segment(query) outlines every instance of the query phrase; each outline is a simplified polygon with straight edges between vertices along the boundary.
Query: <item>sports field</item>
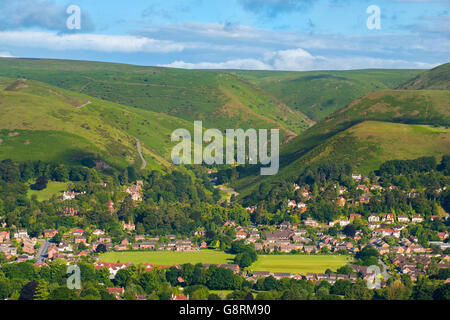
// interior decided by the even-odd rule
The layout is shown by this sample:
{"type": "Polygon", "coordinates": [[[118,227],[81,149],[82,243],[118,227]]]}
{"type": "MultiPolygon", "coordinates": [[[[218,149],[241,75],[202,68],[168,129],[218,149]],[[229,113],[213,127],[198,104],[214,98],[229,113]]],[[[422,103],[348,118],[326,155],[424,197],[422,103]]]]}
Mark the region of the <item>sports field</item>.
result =
{"type": "MultiPolygon", "coordinates": [[[[178,265],[188,263],[194,264],[198,263],[217,264],[223,264],[232,263],[234,256],[220,251],[212,250],[203,250],[199,252],[184,252],[162,251],[130,252],[108,252],[100,256],[100,261],[115,263],[115,262],[139,264],[173,265],[178,264],[178,265]]],[[[325,272],[328,268],[334,271],[348,263],[351,258],[343,255],[259,255],[257,260],[249,269],[256,271],[262,271],[296,273],[305,274],[309,272],[314,273],[318,273],[325,272]]]]}
{"type": "Polygon", "coordinates": [[[101,261],[113,263],[118,262],[124,263],[143,264],[170,265],[190,263],[193,264],[201,263],[212,264],[227,264],[231,263],[235,255],[227,254],[221,251],[209,250],[204,250],[197,252],[187,252],[159,251],[133,252],[109,252],[101,255],[100,258],[101,261]]]}
{"type": "Polygon", "coordinates": [[[260,255],[257,260],[250,268],[255,271],[259,271],[282,272],[295,274],[318,273],[324,273],[328,268],[335,271],[340,267],[345,265],[350,261],[350,257],[343,255],[260,255]]]}

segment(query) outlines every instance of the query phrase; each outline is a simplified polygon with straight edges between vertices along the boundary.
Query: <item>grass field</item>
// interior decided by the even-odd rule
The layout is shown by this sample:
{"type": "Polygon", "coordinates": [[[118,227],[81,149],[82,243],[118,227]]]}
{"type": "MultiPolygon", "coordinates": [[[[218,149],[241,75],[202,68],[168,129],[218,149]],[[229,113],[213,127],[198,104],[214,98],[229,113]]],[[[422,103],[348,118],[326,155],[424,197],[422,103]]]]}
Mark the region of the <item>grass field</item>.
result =
{"type": "Polygon", "coordinates": [[[254,271],[259,271],[282,272],[295,274],[318,273],[324,273],[328,268],[334,271],[348,263],[350,258],[348,256],[340,255],[260,255],[255,263],[250,268],[254,271]]]}
{"type": "Polygon", "coordinates": [[[66,192],[67,183],[50,181],[46,189],[40,191],[34,190],[29,189],[28,193],[28,197],[32,198],[31,197],[32,195],[36,195],[38,201],[42,201],[51,199],[52,196],[62,194],[65,190],[66,192]]]}
{"type": "Polygon", "coordinates": [[[47,83],[55,86],[124,105],[166,114],[189,121],[202,119],[206,127],[222,129],[235,128],[281,128],[282,136],[286,133],[298,133],[309,127],[310,120],[299,111],[291,109],[275,98],[230,74],[224,72],[209,70],[186,70],[135,66],[119,64],[53,60],[0,59],[0,75],[13,78],[27,78],[47,83]]]}
{"type": "Polygon", "coordinates": [[[193,264],[201,263],[216,264],[225,264],[232,263],[233,255],[224,253],[225,252],[210,250],[204,250],[206,251],[194,252],[173,252],[163,251],[161,252],[157,251],[135,252],[109,252],[101,255],[100,258],[101,261],[113,263],[118,262],[124,263],[143,264],[170,265],[190,263],[193,264]]]}
{"type": "Polygon", "coordinates": [[[372,91],[387,89],[393,89],[419,74],[423,73],[423,70],[350,70],[348,71],[319,71],[297,72],[271,71],[232,71],[232,73],[248,81],[266,91],[279,99],[292,108],[300,111],[316,121],[322,120],[328,115],[337,110],[345,106],[354,100],[372,91]]]}

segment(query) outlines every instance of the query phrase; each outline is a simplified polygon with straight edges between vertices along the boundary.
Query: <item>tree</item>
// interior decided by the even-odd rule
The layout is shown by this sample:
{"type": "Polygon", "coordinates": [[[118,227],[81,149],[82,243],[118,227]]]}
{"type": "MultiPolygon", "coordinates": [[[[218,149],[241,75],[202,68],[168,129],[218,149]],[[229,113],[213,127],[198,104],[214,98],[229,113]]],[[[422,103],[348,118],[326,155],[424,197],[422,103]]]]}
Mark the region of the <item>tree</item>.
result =
{"type": "Polygon", "coordinates": [[[36,289],[36,291],[34,295],[34,300],[47,300],[47,299],[49,295],[48,287],[48,283],[44,280],[40,280],[36,289]]]}
{"type": "Polygon", "coordinates": [[[12,292],[11,291],[11,286],[8,280],[4,280],[6,281],[0,281],[0,300],[4,300],[10,296],[12,292]]]}
{"type": "Polygon", "coordinates": [[[349,224],[344,227],[343,232],[346,236],[354,238],[352,237],[354,237],[356,233],[356,229],[354,225],[353,224],[349,224]]]}
{"type": "Polygon", "coordinates": [[[345,295],[345,293],[346,291],[351,289],[352,284],[351,281],[347,280],[337,280],[333,286],[331,287],[330,292],[332,294],[341,295],[345,295]]]}
{"type": "Polygon", "coordinates": [[[405,300],[409,297],[408,294],[408,290],[404,284],[400,280],[396,280],[392,282],[384,289],[383,294],[383,296],[388,300],[405,300]]]}
{"type": "Polygon", "coordinates": [[[1,265],[7,262],[8,260],[4,252],[0,252],[0,265],[1,265]]]}
{"type": "Polygon", "coordinates": [[[103,253],[107,252],[107,250],[106,245],[102,243],[103,244],[99,244],[96,249],[96,253],[103,253]]]}
{"type": "Polygon", "coordinates": [[[350,265],[346,265],[344,266],[343,266],[337,269],[337,274],[343,274],[350,275],[354,273],[353,269],[350,265]]]}
{"type": "Polygon", "coordinates": [[[360,260],[362,265],[377,265],[377,264],[379,253],[374,247],[368,245],[368,246],[365,247],[360,251],[355,254],[355,258],[360,260]]]}
{"type": "Polygon", "coordinates": [[[34,184],[29,187],[33,190],[37,190],[38,191],[43,190],[47,188],[48,180],[45,176],[41,176],[36,180],[35,184],[34,184]]]}
{"type": "Polygon", "coordinates": [[[79,298],[78,297],[75,291],[73,290],[68,289],[67,286],[62,286],[53,290],[48,297],[48,300],[62,300],[66,301],[71,300],[76,300],[79,298]]]}
{"type": "Polygon", "coordinates": [[[352,284],[352,286],[345,289],[345,291],[344,295],[346,299],[351,300],[369,300],[373,297],[373,292],[371,290],[367,288],[367,286],[366,282],[361,279],[358,279],[356,283],[352,284]]]}
{"type": "Polygon", "coordinates": [[[134,268],[130,267],[129,267],[122,269],[117,272],[115,278],[114,277],[114,282],[117,286],[121,287],[125,287],[129,279],[134,276],[135,272],[134,268]]]}
{"type": "Polygon", "coordinates": [[[35,295],[37,291],[38,285],[39,287],[39,282],[35,281],[32,281],[28,283],[22,288],[19,300],[33,300],[35,299],[35,295]]]}
{"type": "Polygon", "coordinates": [[[52,238],[52,242],[56,244],[57,244],[61,243],[63,235],[61,235],[63,234],[59,232],[52,238]]]}
{"type": "Polygon", "coordinates": [[[438,287],[434,292],[433,295],[433,299],[438,300],[450,300],[450,283],[447,283],[443,285],[438,287]]]}

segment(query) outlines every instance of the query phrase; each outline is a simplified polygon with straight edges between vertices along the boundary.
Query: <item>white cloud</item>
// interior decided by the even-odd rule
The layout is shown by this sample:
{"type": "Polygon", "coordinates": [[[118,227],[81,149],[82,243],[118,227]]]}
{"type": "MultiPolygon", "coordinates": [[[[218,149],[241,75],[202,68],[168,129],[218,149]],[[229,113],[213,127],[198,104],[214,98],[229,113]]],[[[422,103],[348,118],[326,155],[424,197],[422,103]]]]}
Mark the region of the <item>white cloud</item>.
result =
{"type": "Polygon", "coordinates": [[[87,50],[107,52],[117,52],[128,53],[139,52],[156,53],[179,52],[184,51],[184,45],[171,41],[157,40],[145,37],[112,35],[94,34],[59,34],[48,32],[16,31],[5,31],[0,33],[0,45],[14,46],[32,48],[42,48],[54,50],[87,50]]]}
{"type": "Polygon", "coordinates": [[[296,71],[319,70],[345,70],[356,69],[379,68],[391,68],[395,69],[406,68],[415,68],[428,69],[434,67],[439,64],[431,64],[423,62],[413,62],[397,59],[385,59],[360,56],[342,57],[331,58],[320,56],[315,56],[300,47],[295,49],[275,51],[264,55],[262,59],[240,59],[230,60],[223,62],[208,62],[192,63],[181,61],[176,61],[170,64],[160,65],[166,67],[193,69],[234,69],[257,70],[275,70],[296,71]]]}
{"type": "Polygon", "coordinates": [[[271,66],[259,60],[255,59],[237,59],[233,60],[229,60],[224,62],[213,63],[215,62],[188,63],[183,61],[176,61],[172,63],[159,66],[172,68],[195,69],[235,69],[258,70],[269,70],[273,68],[271,66]]]}
{"type": "Polygon", "coordinates": [[[9,52],[5,51],[1,51],[0,54],[0,58],[14,58],[14,56],[9,52]]]}

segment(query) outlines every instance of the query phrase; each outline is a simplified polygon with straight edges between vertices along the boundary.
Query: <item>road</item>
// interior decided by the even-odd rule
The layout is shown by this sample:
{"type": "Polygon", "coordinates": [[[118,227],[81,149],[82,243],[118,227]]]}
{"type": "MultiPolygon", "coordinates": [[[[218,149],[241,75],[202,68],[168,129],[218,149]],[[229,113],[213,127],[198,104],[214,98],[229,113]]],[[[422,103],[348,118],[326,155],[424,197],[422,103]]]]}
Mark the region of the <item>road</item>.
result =
{"type": "Polygon", "coordinates": [[[42,245],[39,250],[36,256],[36,260],[39,264],[40,263],[44,262],[48,255],[48,249],[50,245],[50,243],[47,239],[42,245]]]}
{"type": "Polygon", "coordinates": [[[143,163],[142,168],[143,169],[145,169],[147,165],[147,163],[144,157],[143,156],[142,151],[141,144],[140,140],[136,138],[137,145],[137,149],[140,157],[143,163]]]}

